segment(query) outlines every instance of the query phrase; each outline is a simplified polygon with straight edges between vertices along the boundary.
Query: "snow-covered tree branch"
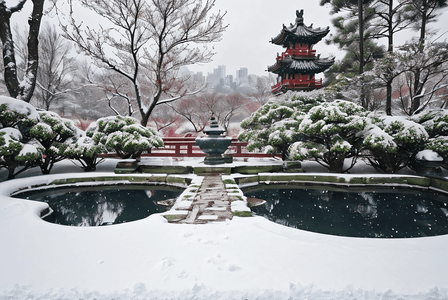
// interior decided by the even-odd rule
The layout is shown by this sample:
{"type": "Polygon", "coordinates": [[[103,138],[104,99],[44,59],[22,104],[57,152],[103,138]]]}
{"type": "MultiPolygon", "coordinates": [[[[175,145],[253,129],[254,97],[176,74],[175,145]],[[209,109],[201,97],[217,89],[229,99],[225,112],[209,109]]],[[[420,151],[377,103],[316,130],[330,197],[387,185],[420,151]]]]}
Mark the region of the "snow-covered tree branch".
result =
{"type": "Polygon", "coordinates": [[[94,12],[105,21],[103,26],[94,29],[76,22],[74,14],[70,14],[70,23],[63,26],[66,37],[76,43],[80,51],[92,58],[98,67],[115,72],[130,82],[132,86],[130,94],[137,105],[142,125],[146,125],[152,112],[157,105],[179,99],[190,92],[182,80],[177,77],[179,68],[186,65],[207,62],[214,56],[213,48],[209,48],[206,44],[219,41],[227,26],[223,24],[224,13],[219,12],[213,15],[212,10],[215,4],[215,0],[123,0],[99,1],[79,0],[82,6],[94,12]],[[146,92],[141,89],[144,81],[146,92]]]}

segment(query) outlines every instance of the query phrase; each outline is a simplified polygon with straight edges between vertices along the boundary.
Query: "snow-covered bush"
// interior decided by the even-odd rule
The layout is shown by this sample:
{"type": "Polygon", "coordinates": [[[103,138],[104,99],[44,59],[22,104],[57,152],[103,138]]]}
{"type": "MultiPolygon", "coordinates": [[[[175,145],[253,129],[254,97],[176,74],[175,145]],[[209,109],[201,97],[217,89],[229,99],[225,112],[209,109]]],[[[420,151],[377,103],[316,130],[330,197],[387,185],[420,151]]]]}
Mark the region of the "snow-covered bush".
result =
{"type": "Polygon", "coordinates": [[[92,138],[88,137],[84,134],[74,143],[69,145],[65,152],[65,154],[68,158],[76,160],[80,163],[83,170],[86,171],[95,171],[98,164],[104,161],[104,158],[99,157],[99,155],[106,152],[104,145],[95,143],[92,138]]]}
{"type": "Polygon", "coordinates": [[[297,133],[302,139],[290,146],[290,158],[294,160],[301,160],[312,159],[328,169],[329,171],[338,173],[345,172],[352,168],[356,161],[360,147],[363,138],[361,132],[365,129],[369,122],[367,116],[368,112],[360,106],[354,103],[342,100],[337,100],[327,103],[323,103],[310,109],[303,119],[299,126],[297,133]],[[344,163],[347,158],[352,158],[350,166],[344,168],[344,163]]]}
{"type": "Polygon", "coordinates": [[[412,120],[424,126],[424,127],[428,134],[430,138],[434,138],[440,136],[448,136],[448,109],[432,109],[422,113],[412,116],[412,120]]]}
{"type": "Polygon", "coordinates": [[[67,158],[66,150],[69,148],[70,144],[74,143],[82,135],[80,130],[78,130],[72,121],[67,119],[62,118],[56,113],[44,111],[46,112],[39,112],[39,122],[31,128],[29,133],[32,138],[39,142],[38,149],[41,152],[43,156],[40,166],[43,174],[49,174],[52,168],[55,163],[67,158]]]}
{"type": "Polygon", "coordinates": [[[30,127],[38,122],[38,116],[37,112],[33,106],[28,103],[24,101],[5,96],[0,96],[0,128],[15,127],[21,126],[30,127]]]}
{"type": "Polygon", "coordinates": [[[438,154],[443,160],[444,161],[440,161],[440,164],[446,168],[448,167],[448,136],[440,136],[440,137],[429,139],[427,143],[425,145],[425,149],[431,150],[438,154]]]}
{"type": "Polygon", "coordinates": [[[28,143],[30,139],[29,134],[29,128],[38,122],[38,114],[34,107],[26,102],[9,97],[4,96],[0,96],[0,169],[4,168],[8,170],[8,179],[14,178],[18,174],[24,171],[28,168],[35,165],[40,157],[40,155],[37,151],[35,146],[28,143]]]}
{"type": "Polygon", "coordinates": [[[244,130],[239,136],[239,140],[248,142],[247,150],[252,151],[257,150],[272,154],[281,154],[284,161],[288,156],[288,150],[290,145],[299,139],[299,135],[297,134],[298,128],[305,114],[314,106],[322,102],[323,97],[323,93],[293,93],[289,92],[282,96],[272,99],[261,107],[242,122],[241,126],[244,130]]]}
{"type": "Polygon", "coordinates": [[[105,147],[107,151],[114,151],[120,158],[138,158],[144,151],[148,151],[154,147],[163,147],[163,141],[153,129],[140,125],[138,120],[132,117],[114,116],[112,117],[101,118],[90,124],[86,131],[86,135],[92,138],[97,145],[101,145],[105,147]]]}
{"type": "Polygon", "coordinates": [[[30,167],[36,165],[42,156],[33,145],[22,142],[22,135],[19,130],[10,127],[0,129],[0,169],[4,168],[8,170],[8,180],[13,178],[30,167]],[[21,167],[17,172],[16,169],[20,167],[21,167]]]}
{"type": "Polygon", "coordinates": [[[365,137],[361,149],[368,150],[369,154],[367,158],[370,164],[376,169],[388,173],[394,173],[407,166],[411,166],[416,154],[423,148],[425,143],[428,139],[428,134],[423,126],[410,120],[405,119],[404,117],[388,116],[382,116],[378,117],[372,116],[372,124],[369,125],[364,132],[365,137]]]}

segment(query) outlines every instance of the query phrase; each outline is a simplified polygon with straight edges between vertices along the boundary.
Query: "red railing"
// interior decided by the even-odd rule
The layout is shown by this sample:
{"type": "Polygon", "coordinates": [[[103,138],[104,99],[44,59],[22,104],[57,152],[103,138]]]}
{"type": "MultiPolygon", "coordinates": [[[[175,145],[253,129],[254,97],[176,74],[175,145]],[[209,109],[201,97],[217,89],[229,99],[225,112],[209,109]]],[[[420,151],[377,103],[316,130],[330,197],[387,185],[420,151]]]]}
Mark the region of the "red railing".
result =
{"type": "Polygon", "coordinates": [[[281,87],[285,86],[287,88],[285,89],[304,88],[310,87],[315,88],[320,88],[322,85],[322,79],[312,80],[288,79],[286,79],[281,82],[279,82],[275,85],[271,87],[272,94],[278,91],[281,87]]]}
{"type": "MultiPolygon", "coordinates": [[[[201,151],[199,147],[195,143],[195,137],[163,137],[164,147],[157,148],[151,149],[150,153],[145,153],[141,156],[160,157],[202,157],[206,155],[205,153],[201,151]]],[[[273,157],[273,155],[261,153],[253,153],[245,151],[245,147],[246,147],[248,143],[239,141],[234,137],[230,146],[226,153],[230,154],[234,157],[273,157]]],[[[116,155],[112,153],[100,155],[103,157],[115,157],[116,155]]]]}
{"type": "Polygon", "coordinates": [[[316,50],[295,49],[294,49],[288,49],[280,55],[277,56],[277,60],[282,60],[291,56],[300,57],[314,57],[316,53],[316,50]]]}

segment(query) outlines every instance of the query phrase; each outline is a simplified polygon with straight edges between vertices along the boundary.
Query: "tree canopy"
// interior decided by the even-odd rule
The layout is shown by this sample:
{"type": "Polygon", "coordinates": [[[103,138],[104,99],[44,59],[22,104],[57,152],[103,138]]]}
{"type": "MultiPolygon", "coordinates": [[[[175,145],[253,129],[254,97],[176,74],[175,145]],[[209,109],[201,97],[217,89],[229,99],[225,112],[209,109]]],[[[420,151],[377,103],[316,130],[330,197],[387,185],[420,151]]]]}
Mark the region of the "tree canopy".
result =
{"type": "Polygon", "coordinates": [[[223,24],[224,13],[211,13],[216,0],[122,0],[98,1],[80,0],[79,2],[83,7],[96,13],[104,24],[98,28],[87,27],[77,22],[71,13],[71,23],[63,27],[66,37],[76,43],[79,50],[91,58],[98,67],[112,70],[130,82],[132,86],[132,91],[121,91],[113,87],[108,88],[113,92],[120,94],[125,94],[137,103],[142,125],[146,125],[152,112],[157,105],[174,101],[186,95],[197,92],[198,90],[190,91],[185,85],[185,79],[180,78],[176,75],[180,67],[192,64],[208,62],[214,54],[208,44],[219,41],[227,26],[223,24]],[[143,95],[141,85],[144,81],[150,88],[147,94],[143,95]]]}

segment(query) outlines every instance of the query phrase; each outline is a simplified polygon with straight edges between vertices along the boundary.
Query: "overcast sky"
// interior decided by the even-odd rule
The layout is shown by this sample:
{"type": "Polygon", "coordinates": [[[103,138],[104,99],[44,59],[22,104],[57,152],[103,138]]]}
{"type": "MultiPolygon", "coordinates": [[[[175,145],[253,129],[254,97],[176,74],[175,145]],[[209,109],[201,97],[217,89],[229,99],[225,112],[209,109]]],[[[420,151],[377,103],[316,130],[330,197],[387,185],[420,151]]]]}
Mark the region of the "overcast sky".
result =
{"type": "MultiPolygon", "coordinates": [[[[330,6],[319,6],[320,0],[216,0],[215,11],[227,12],[224,22],[229,25],[220,42],[215,44],[215,55],[212,62],[201,66],[189,66],[190,71],[202,71],[204,75],[221,65],[226,65],[226,74],[235,76],[237,70],[242,67],[247,67],[250,74],[267,75],[266,68],[275,63],[276,54],[284,51],[283,47],[271,44],[270,40],[281,32],[282,24],[288,25],[295,22],[296,10],[304,9],[304,22],[308,26],[312,23],[314,28],[331,26],[331,20],[334,16],[330,15],[330,6]]],[[[344,52],[333,45],[326,45],[323,40],[313,47],[321,57],[335,56],[338,60],[344,56],[344,52]]],[[[439,33],[448,31],[448,9],[445,9],[444,15],[440,16],[437,24],[431,24],[432,28],[437,28],[439,33]]],[[[401,44],[410,38],[411,34],[409,32],[396,39],[396,44],[401,44]]],[[[26,22],[27,13],[15,14],[21,22],[26,22]]],[[[31,2],[28,1],[24,10],[31,11],[31,2]]],[[[448,33],[443,36],[442,40],[448,39],[448,33]]],[[[332,29],[327,37],[335,31],[332,29]]],[[[92,17],[91,23],[96,18],[92,17]]],[[[18,0],[8,0],[13,2],[18,0]]],[[[43,19],[49,21],[47,17],[43,19]]]]}
{"type": "MultiPolygon", "coordinates": [[[[304,21],[307,26],[313,23],[313,27],[326,27],[331,25],[330,7],[321,7],[318,0],[216,0],[216,8],[226,12],[225,21],[229,26],[221,41],[215,45],[216,54],[212,62],[202,67],[194,66],[188,68],[192,71],[203,71],[204,75],[211,71],[219,65],[226,65],[226,74],[235,76],[236,71],[241,67],[248,67],[249,74],[266,75],[267,66],[275,64],[276,54],[284,51],[282,47],[271,44],[270,40],[281,32],[282,24],[288,25],[296,20],[296,10],[304,9],[304,21]]],[[[336,46],[328,46],[322,41],[314,48],[324,57],[335,55],[338,51],[336,46]]]]}
{"type": "MultiPolygon", "coordinates": [[[[250,74],[267,75],[267,66],[275,64],[276,53],[284,51],[283,47],[269,43],[271,39],[279,34],[283,24],[288,25],[295,22],[296,10],[304,9],[304,23],[308,26],[312,23],[314,28],[331,26],[331,20],[334,16],[330,15],[330,6],[319,6],[320,0],[216,0],[216,8],[226,12],[225,21],[229,26],[221,41],[215,45],[216,54],[212,62],[201,67],[197,66],[189,66],[190,71],[203,71],[204,75],[211,71],[219,65],[226,65],[226,74],[235,76],[235,72],[241,67],[247,67],[250,74]]],[[[321,57],[336,56],[337,60],[344,56],[343,52],[333,45],[326,45],[323,40],[313,47],[321,57]]],[[[446,9],[443,16],[439,17],[439,22],[430,26],[439,28],[440,33],[448,31],[448,13],[446,9]]],[[[398,43],[402,43],[409,38],[411,33],[409,32],[395,41],[398,43]]],[[[448,34],[444,34],[444,39],[448,39],[448,34]]],[[[328,36],[334,33],[332,28],[328,36]]]]}

